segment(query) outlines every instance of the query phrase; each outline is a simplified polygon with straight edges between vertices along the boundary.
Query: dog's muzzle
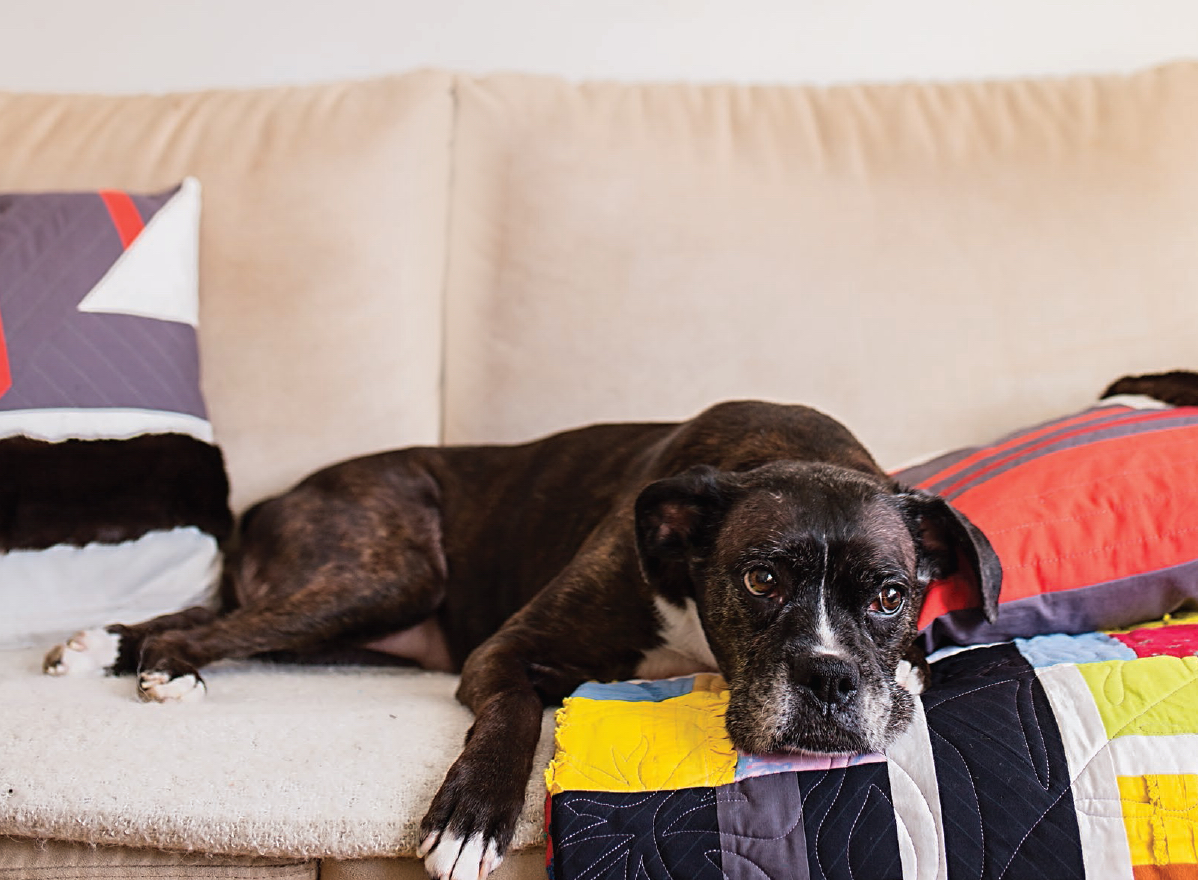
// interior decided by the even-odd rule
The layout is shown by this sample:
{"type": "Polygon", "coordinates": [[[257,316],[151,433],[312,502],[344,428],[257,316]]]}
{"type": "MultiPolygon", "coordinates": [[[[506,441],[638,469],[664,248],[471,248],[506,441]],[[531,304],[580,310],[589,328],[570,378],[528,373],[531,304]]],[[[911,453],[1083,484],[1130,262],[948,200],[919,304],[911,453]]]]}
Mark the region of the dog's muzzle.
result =
{"type": "Polygon", "coordinates": [[[757,674],[730,683],[730,699],[724,723],[736,748],[749,753],[791,752],[821,754],[842,754],[881,751],[905,728],[914,708],[909,694],[845,656],[817,651],[777,663],[768,671],[758,666],[757,674]]]}

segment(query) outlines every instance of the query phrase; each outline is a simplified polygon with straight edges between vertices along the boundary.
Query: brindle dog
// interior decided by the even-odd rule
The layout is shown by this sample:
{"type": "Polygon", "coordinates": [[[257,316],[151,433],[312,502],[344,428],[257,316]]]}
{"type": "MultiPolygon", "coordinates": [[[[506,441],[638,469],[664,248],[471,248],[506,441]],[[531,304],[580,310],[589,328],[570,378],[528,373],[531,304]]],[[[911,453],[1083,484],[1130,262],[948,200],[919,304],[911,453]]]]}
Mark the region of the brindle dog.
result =
{"type": "Polygon", "coordinates": [[[48,671],[62,671],[83,656],[108,651],[113,671],[138,674],[140,694],[151,701],[188,700],[204,693],[200,668],[222,658],[323,650],[333,645],[379,648],[462,674],[458,696],[476,715],[464,746],[423,820],[421,853],[433,878],[479,878],[497,866],[512,836],[532,767],[544,706],[558,702],[582,682],[719,670],[730,685],[726,725],[731,741],[743,751],[849,752],[884,749],[908,725],[923,658],[911,648],[927,583],[965,566],[979,590],[979,603],[993,616],[1002,568],[985,537],[942,499],[897,485],[843,425],[810,408],[754,402],[723,403],[682,424],[601,424],[517,446],[417,448],[357,458],[314,473],[290,491],[248,510],[224,572],[233,607],[218,616],[200,609],[80,636],[48,657],[48,671]]]}

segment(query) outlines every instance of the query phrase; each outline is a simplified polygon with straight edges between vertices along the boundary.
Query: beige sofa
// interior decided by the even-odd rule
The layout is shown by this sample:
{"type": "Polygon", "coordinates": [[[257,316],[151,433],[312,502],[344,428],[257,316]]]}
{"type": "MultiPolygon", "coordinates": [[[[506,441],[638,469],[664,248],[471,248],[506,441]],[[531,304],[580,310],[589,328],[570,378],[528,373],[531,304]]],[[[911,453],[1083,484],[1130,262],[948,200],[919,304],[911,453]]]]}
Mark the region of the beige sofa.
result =
{"type": "MultiPolygon", "coordinates": [[[[754,397],[811,403],[843,419],[887,466],[1082,407],[1118,374],[1195,365],[1198,328],[1198,64],[1179,63],[1132,75],[1010,82],[817,88],[583,84],[516,75],[470,77],[429,70],[375,81],[256,91],[136,97],[0,95],[0,192],[102,187],[159,190],[190,174],[203,182],[201,349],[205,392],[239,509],[319,465],[357,453],[413,443],[511,441],[590,421],[680,419],[721,398],[754,397]]],[[[0,693],[37,707],[35,724],[0,717],[0,736],[20,746],[0,755],[0,869],[0,877],[420,877],[414,828],[470,720],[452,701],[452,677],[392,670],[281,669],[229,663],[214,671],[202,707],[137,705],[127,680],[47,680],[32,649],[0,659],[0,693]],[[72,755],[86,757],[81,769],[61,770],[72,755]]],[[[539,819],[544,788],[535,777],[506,875],[543,875],[539,819]]],[[[548,760],[552,719],[548,714],[539,761],[548,760]]]]}

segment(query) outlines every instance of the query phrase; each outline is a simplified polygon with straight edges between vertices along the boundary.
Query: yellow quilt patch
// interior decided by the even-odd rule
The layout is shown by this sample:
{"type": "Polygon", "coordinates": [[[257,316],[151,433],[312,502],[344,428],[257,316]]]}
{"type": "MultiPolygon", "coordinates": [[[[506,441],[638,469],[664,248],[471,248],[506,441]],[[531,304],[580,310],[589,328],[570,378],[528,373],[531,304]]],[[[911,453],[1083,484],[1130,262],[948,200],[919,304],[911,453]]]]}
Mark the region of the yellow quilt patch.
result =
{"type": "Polygon", "coordinates": [[[723,679],[711,675],[698,677],[693,692],[658,702],[648,701],[593,700],[581,697],[567,698],[557,714],[557,756],[546,771],[546,785],[551,795],[567,790],[626,792],[722,785],[733,781],[738,757],[725,731],[723,722],[729,696],[723,679]]]}
{"type": "Polygon", "coordinates": [[[1118,782],[1131,856],[1132,866],[1153,865],[1198,864],[1198,775],[1148,775],[1140,777],[1119,777],[1118,782]]]}

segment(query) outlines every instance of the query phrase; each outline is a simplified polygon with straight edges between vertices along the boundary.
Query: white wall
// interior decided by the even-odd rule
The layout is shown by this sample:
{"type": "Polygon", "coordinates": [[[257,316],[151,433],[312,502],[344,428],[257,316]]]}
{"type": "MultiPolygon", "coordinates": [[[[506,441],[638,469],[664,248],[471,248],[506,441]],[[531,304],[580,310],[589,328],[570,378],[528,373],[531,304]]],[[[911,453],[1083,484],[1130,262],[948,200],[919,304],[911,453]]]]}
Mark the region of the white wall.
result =
{"type": "Polygon", "coordinates": [[[951,78],[1127,69],[1179,57],[1198,57],[1198,4],[1191,0],[104,0],[0,0],[0,90],[160,91],[218,86],[288,83],[361,76],[433,65],[481,73],[503,69],[562,74],[577,78],[830,82],[860,79],[951,78]]]}

